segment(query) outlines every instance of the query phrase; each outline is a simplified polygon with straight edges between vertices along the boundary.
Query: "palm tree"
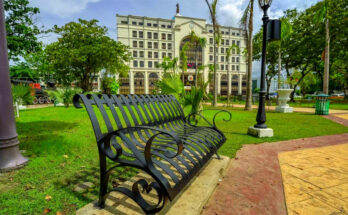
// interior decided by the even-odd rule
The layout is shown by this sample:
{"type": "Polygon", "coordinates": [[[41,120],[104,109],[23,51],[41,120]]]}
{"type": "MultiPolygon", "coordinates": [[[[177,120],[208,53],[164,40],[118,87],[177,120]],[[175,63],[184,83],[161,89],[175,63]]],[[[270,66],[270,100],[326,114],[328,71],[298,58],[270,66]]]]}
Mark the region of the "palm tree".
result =
{"type": "Polygon", "coordinates": [[[182,73],[182,80],[183,84],[185,81],[184,77],[185,73],[186,70],[187,72],[187,57],[186,52],[189,46],[189,44],[187,43],[185,43],[180,52],[181,65],[182,73]]]}
{"type": "Polygon", "coordinates": [[[281,87],[281,72],[282,68],[281,51],[284,41],[286,41],[289,37],[292,31],[292,26],[288,19],[286,18],[282,18],[281,21],[282,22],[281,27],[281,39],[279,42],[278,59],[278,89],[282,88],[281,87]]]}
{"type": "Polygon", "coordinates": [[[247,62],[248,66],[247,73],[248,73],[247,78],[247,96],[246,101],[245,110],[252,110],[252,60],[253,52],[252,54],[253,48],[253,19],[254,1],[256,0],[249,0],[249,2],[246,8],[240,21],[240,22],[246,33],[245,35],[247,43],[247,62]]]}
{"type": "Polygon", "coordinates": [[[218,85],[217,80],[217,75],[216,71],[217,65],[216,66],[217,56],[217,50],[216,46],[218,46],[221,37],[221,33],[219,29],[219,25],[217,21],[217,17],[216,14],[217,10],[217,6],[218,0],[213,0],[210,4],[208,0],[205,0],[206,3],[209,9],[210,14],[212,23],[213,25],[213,35],[214,57],[214,65],[213,70],[214,68],[214,73],[213,77],[214,83],[213,93],[214,95],[213,106],[217,106],[217,89],[218,85]]]}
{"type": "Polygon", "coordinates": [[[330,53],[330,39],[329,26],[328,7],[328,0],[324,0],[322,6],[315,17],[314,16],[314,20],[316,23],[320,23],[324,22],[325,24],[325,46],[324,57],[325,55],[324,66],[323,85],[323,92],[326,94],[330,93],[329,92],[329,73],[330,53]]]}
{"type": "MultiPolygon", "coordinates": [[[[228,84],[228,90],[227,101],[227,105],[228,107],[230,103],[231,87],[231,80],[229,66],[227,66],[227,70],[228,84]]],[[[237,50],[237,54],[241,53],[240,52],[240,50],[239,46],[238,46],[234,44],[233,44],[227,49],[226,56],[227,61],[228,63],[233,49],[236,49],[237,50]]]]}
{"type": "Polygon", "coordinates": [[[195,52],[195,87],[197,87],[198,79],[198,69],[199,71],[198,64],[198,56],[199,50],[205,48],[207,43],[206,38],[200,37],[196,35],[194,31],[191,31],[190,38],[190,43],[193,48],[194,48],[195,52]]]}

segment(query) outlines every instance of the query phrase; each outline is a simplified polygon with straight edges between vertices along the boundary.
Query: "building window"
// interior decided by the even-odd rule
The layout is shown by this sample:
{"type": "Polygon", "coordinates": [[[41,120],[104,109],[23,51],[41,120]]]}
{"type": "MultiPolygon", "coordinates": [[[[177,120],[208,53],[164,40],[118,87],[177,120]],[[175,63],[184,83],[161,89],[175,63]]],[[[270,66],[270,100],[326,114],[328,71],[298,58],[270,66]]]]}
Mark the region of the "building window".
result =
{"type": "Polygon", "coordinates": [[[121,24],[128,24],[128,22],[126,21],[121,21],[121,24]]]}
{"type": "Polygon", "coordinates": [[[236,49],[234,47],[232,50],[232,54],[236,54],[236,49]]]}
{"type": "Polygon", "coordinates": [[[171,58],[172,58],[172,53],[168,53],[168,57],[171,58]]]}
{"type": "Polygon", "coordinates": [[[224,56],[221,56],[221,62],[224,62],[224,56]]]}
{"type": "Polygon", "coordinates": [[[148,58],[152,58],[152,52],[148,52],[148,58]]]}
{"type": "Polygon", "coordinates": [[[133,51],[133,57],[137,57],[137,53],[139,53],[137,51],[133,51]]]}
{"type": "Polygon", "coordinates": [[[221,65],[221,70],[224,70],[224,65],[221,65]]]}
{"type": "Polygon", "coordinates": [[[228,70],[228,65],[225,65],[225,69],[228,70]]]}
{"type": "Polygon", "coordinates": [[[137,24],[134,20],[132,23],[132,25],[136,25],[137,24]]]}
{"type": "Polygon", "coordinates": [[[164,52],[162,52],[162,58],[165,58],[166,57],[166,53],[164,52]]]}
{"type": "Polygon", "coordinates": [[[209,60],[212,61],[213,61],[213,55],[209,55],[209,60]]]}
{"type": "Polygon", "coordinates": [[[235,32],[232,32],[232,35],[235,35],[235,32]]]}
{"type": "Polygon", "coordinates": [[[140,67],[144,67],[144,61],[139,61],[140,67]]]}
{"type": "Polygon", "coordinates": [[[172,34],[168,34],[167,36],[168,40],[172,40],[172,34]]]}
{"type": "Polygon", "coordinates": [[[154,63],[155,68],[158,68],[158,62],[156,60],[154,63]]]}
{"type": "Polygon", "coordinates": [[[160,26],[163,28],[167,27],[163,24],[160,26]]]}
{"type": "Polygon", "coordinates": [[[154,48],[157,49],[158,49],[158,42],[154,42],[154,48]]]}
{"type": "Polygon", "coordinates": [[[153,24],[153,27],[158,27],[158,24],[154,23],[156,24],[153,24]]]}
{"type": "Polygon", "coordinates": [[[240,41],[237,41],[237,45],[239,48],[240,44],[240,41]]]}
{"type": "Polygon", "coordinates": [[[162,40],[166,40],[166,34],[164,33],[162,33],[162,38],[161,36],[162,40]]]}
{"type": "Polygon", "coordinates": [[[226,41],[226,45],[230,46],[228,45],[230,45],[230,40],[228,38],[226,41]]]}
{"type": "Polygon", "coordinates": [[[235,35],[240,36],[240,34],[238,33],[235,35]]]}
{"type": "Polygon", "coordinates": [[[168,43],[168,50],[171,50],[172,48],[172,44],[170,43],[168,43]]]}
{"type": "Polygon", "coordinates": [[[239,63],[239,57],[236,57],[236,62],[239,63]]]}
{"type": "Polygon", "coordinates": [[[137,36],[137,31],[133,31],[132,34],[133,38],[136,38],[137,36]]]}
{"type": "Polygon", "coordinates": [[[235,57],[232,57],[232,63],[235,63],[235,57]]]}
{"type": "Polygon", "coordinates": [[[151,49],[152,49],[152,42],[148,42],[148,48],[151,49]]]}
{"type": "Polygon", "coordinates": [[[221,48],[221,53],[224,53],[225,49],[223,48],[221,48]]]}
{"type": "Polygon", "coordinates": [[[223,39],[221,39],[221,44],[224,45],[225,40],[223,39]]]}
{"type": "Polygon", "coordinates": [[[166,43],[162,43],[162,49],[166,49],[166,43]]]}
{"type": "Polygon", "coordinates": [[[137,48],[137,41],[133,41],[133,48],[137,48]]]}
{"type": "Polygon", "coordinates": [[[212,44],[213,44],[213,38],[209,38],[209,43],[212,44]]]}
{"type": "Polygon", "coordinates": [[[236,71],[239,71],[239,66],[237,65],[236,67],[236,71]]]}
{"type": "Polygon", "coordinates": [[[133,67],[138,67],[138,61],[135,61],[134,59],[133,63],[133,67]]]}
{"type": "Polygon", "coordinates": [[[139,38],[143,38],[143,31],[139,31],[139,38]]]}
{"type": "Polygon", "coordinates": [[[147,37],[148,39],[152,39],[152,32],[147,32],[147,37]]]}
{"type": "Polygon", "coordinates": [[[209,33],[213,33],[213,30],[209,30],[209,33]]]}
{"type": "Polygon", "coordinates": [[[232,40],[232,45],[235,45],[235,40],[232,40]]]}
{"type": "Polygon", "coordinates": [[[144,51],[140,51],[139,54],[142,59],[144,56],[144,51]]]}
{"type": "Polygon", "coordinates": [[[232,71],[235,71],[235,65],[232,65],[232,71]]]}
{"type": "Polygon", "coordinates": [[[139,47],[142,48],[144,47],[144,42],[143,41],[139,41],[139,47]]]}
{"type": "Polygon", "coordinates": [[[171,25],[167,25],[167,29],[168,27],[169,29],[173,27],[171,25]]]}
{"type": "Polygon", "coordinates": [[[142,26],[143,26],[143,22],[139,22],[139,25],[142,26]]]}
{"type": "Polygon", "coordinates": [[[154,52],[154,58],[158,58],[158,52],[154,52]]]}
{"type": "Polygon", "coordinates": [[[212,53],[213,51],[213,47],[209,47],[209,52],[212,53]]]}
{"type": "Polygon", "coordinates": [[[153,25],[151,23],[147,23],[147,26],[150,27],[153,25]]]}
{"type": "Polygon", "coordinates": [[[158,33],[154,33],[154,39],[158,39],[158,33]]]}
{"type": "Polygon", "coordinates": [[[148,61],[148,68],[152,68],[152,61],[148,61]]]}

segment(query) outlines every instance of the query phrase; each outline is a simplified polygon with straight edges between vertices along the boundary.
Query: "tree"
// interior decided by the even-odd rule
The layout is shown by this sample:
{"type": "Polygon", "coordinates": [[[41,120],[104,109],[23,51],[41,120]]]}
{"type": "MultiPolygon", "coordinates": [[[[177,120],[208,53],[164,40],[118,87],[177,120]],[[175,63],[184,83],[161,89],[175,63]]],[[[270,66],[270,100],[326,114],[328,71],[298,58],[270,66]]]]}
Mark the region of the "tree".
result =
{"type": "Polygon", "coordinates": [[[214,97],[213,102],[213,106],[217,106],[217,86],[218,88],[217,77],[216,69],[217,67],[217,50],[220,42],[221,36],[220,28],[217,19],[217,6],[218,0],[213,0],[210,4],[208,0],[205,0],[210,12],[211,19],[213,26],[213,42],[214,52],[213,50],[214,56],[214,65],[213,69],[214,73],[213,74],[214,86],[213,91],[214,97]]]}
{"type": "Polygon", "coordinates": [[[71,85],[72,81],[76,81],[78,86],[85,92],[92,90],[92,81],[99,73],[104,68],[108,74],[122,73],[129,70],[128,65],[124,64],[130,60],[130,54],[128,50],[128,47],[119,42],[117,42],[106,36],[107,28],[97,25],[98,21],[94,19],[89,21],[81,19],[76,22],[70,22],[61,27],[56,26],[51,30],[61,36],[56,42],[50,44],[46,47],[46,51],[48,59],[54,68],[54,77],[59,83],[65,86],[71,85]]]}
{"type": "Polygon", "coordinates": [[[8,54],[10,60],[19,61],[19,56],[23,56],[29,53],[34,52],[40,50],[40,43],[37,39],[37,35],[40,34],[40,31],[33,21],[33,17],[40,12],[38,8],[29,6],[29,0],[5,0],[4,2],[6,26],[8,54]]]}
{"type": "Polygon", "coordinates": [[[314,17],[314,22],[317,23],[322,24],[320,23],[325,23],[325,41],[324,60],[324,65],[323,84],[323,91],[325,94],[329,94],[329,81],[330,53],[330,38],[329,25],[328,6],[328,0],[324,0],[320,6],[320,9],[319,9],[314,17]]]}
{"type": "MultiPolygon", "coordinates": [[[[230,57],[233,49],[236,49],[237,50],[237,54],[241,53],[240,52],[240,47],[234,44],[231,45],[231,46],[227,48],[226,55],[227,62],[229,62],[230,57]]],[[[230,103],[230,99],[231,93],[230,91],[231,87],[231,83],[230,70],[228,65],[227,69],[228,85],[227,103],[228,106],[230,103]]]]}
{"type": "Polygon", "coordinates": [[[198,63],[198,56],[199,50],[205,48],[207,43],[206,38],[202,38],[196,35],[197,34],[193,31],[191,31],[190,36],[190,46],[192,46],[194,48],[195,52],[195,87],[197,87],[198,83],[198,72],[199,68],[198,63]]]}
{"type": "Polygon", "coordinates": [[[247,72],[248,73],[247,78],[247,96],[246,100],[245,109],[251,111],[252,109],[252,64],[253,58],[252,60],[253,54],[253,24],[254,4],[254,0],[249,0],[249,2],[246,8],[240,21],[240,22],[246,33],[245,32],[245,36],[247,43],[247,59],[248,57],[247,63],[248,67],[247,72]]]}
{"type": "Polygon", "coordinates": [[[180,52],[181,66],[180,66],[182,70],[182,82],[185,83],[185,79],[184,74],[185,76],[185,71],[187,71],[187,57],[186,52],[189,46],[189,44],[187,43],[185,43],[180,52]]]}

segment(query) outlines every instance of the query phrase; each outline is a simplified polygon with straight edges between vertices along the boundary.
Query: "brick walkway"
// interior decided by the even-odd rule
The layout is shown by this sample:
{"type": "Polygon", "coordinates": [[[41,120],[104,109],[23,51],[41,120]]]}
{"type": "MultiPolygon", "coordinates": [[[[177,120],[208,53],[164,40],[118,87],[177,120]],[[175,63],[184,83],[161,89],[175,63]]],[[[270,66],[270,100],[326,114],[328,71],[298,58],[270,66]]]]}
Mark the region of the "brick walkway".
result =
{"type": "MultiPolygon", "coordinates": [[[[278,142],[253,145],[245,145],[242,149],[238,151],[236,158],[231,163],[226,172],[226,176],[217,188],[202,213],[205,215],[257,215],[278,215],[287,214],[283,189],[283,184],[278,159],[278,152],[292,151],[302,149],[334,145],[348,143],[348,134],[342,134],[340,135],[335,135],[300,139],[278,142]]],[[[331,116],[326,116],[331,119],[337,121],[342,118],[331,116]]],[[[348,123],[347,119],[340,124],[348,123]]]]}

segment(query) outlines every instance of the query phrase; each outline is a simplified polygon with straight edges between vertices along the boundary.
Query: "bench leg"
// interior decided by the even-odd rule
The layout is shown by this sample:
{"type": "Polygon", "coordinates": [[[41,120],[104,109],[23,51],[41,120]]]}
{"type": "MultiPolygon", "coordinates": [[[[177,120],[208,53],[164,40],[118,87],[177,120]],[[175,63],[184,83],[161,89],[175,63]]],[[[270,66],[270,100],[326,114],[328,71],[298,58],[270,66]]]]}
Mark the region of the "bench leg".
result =
{"type": "Polygon", "coordinates": [[[108,184],[109,174],[107,174],[106,167],[106,158],[104,154],[99,153],[100,163],[100,186],[99,197],[98,206],[102,208],[106,207],[105,206],[105,202],[107,195],[107,188],[108,184]]]}
{"type": "Polygon", "coordinates": [[[214,153],[216,154],[218,160],[221,160],[221,158],[219,154],[217,153],[219,152],[214,153]]]}

